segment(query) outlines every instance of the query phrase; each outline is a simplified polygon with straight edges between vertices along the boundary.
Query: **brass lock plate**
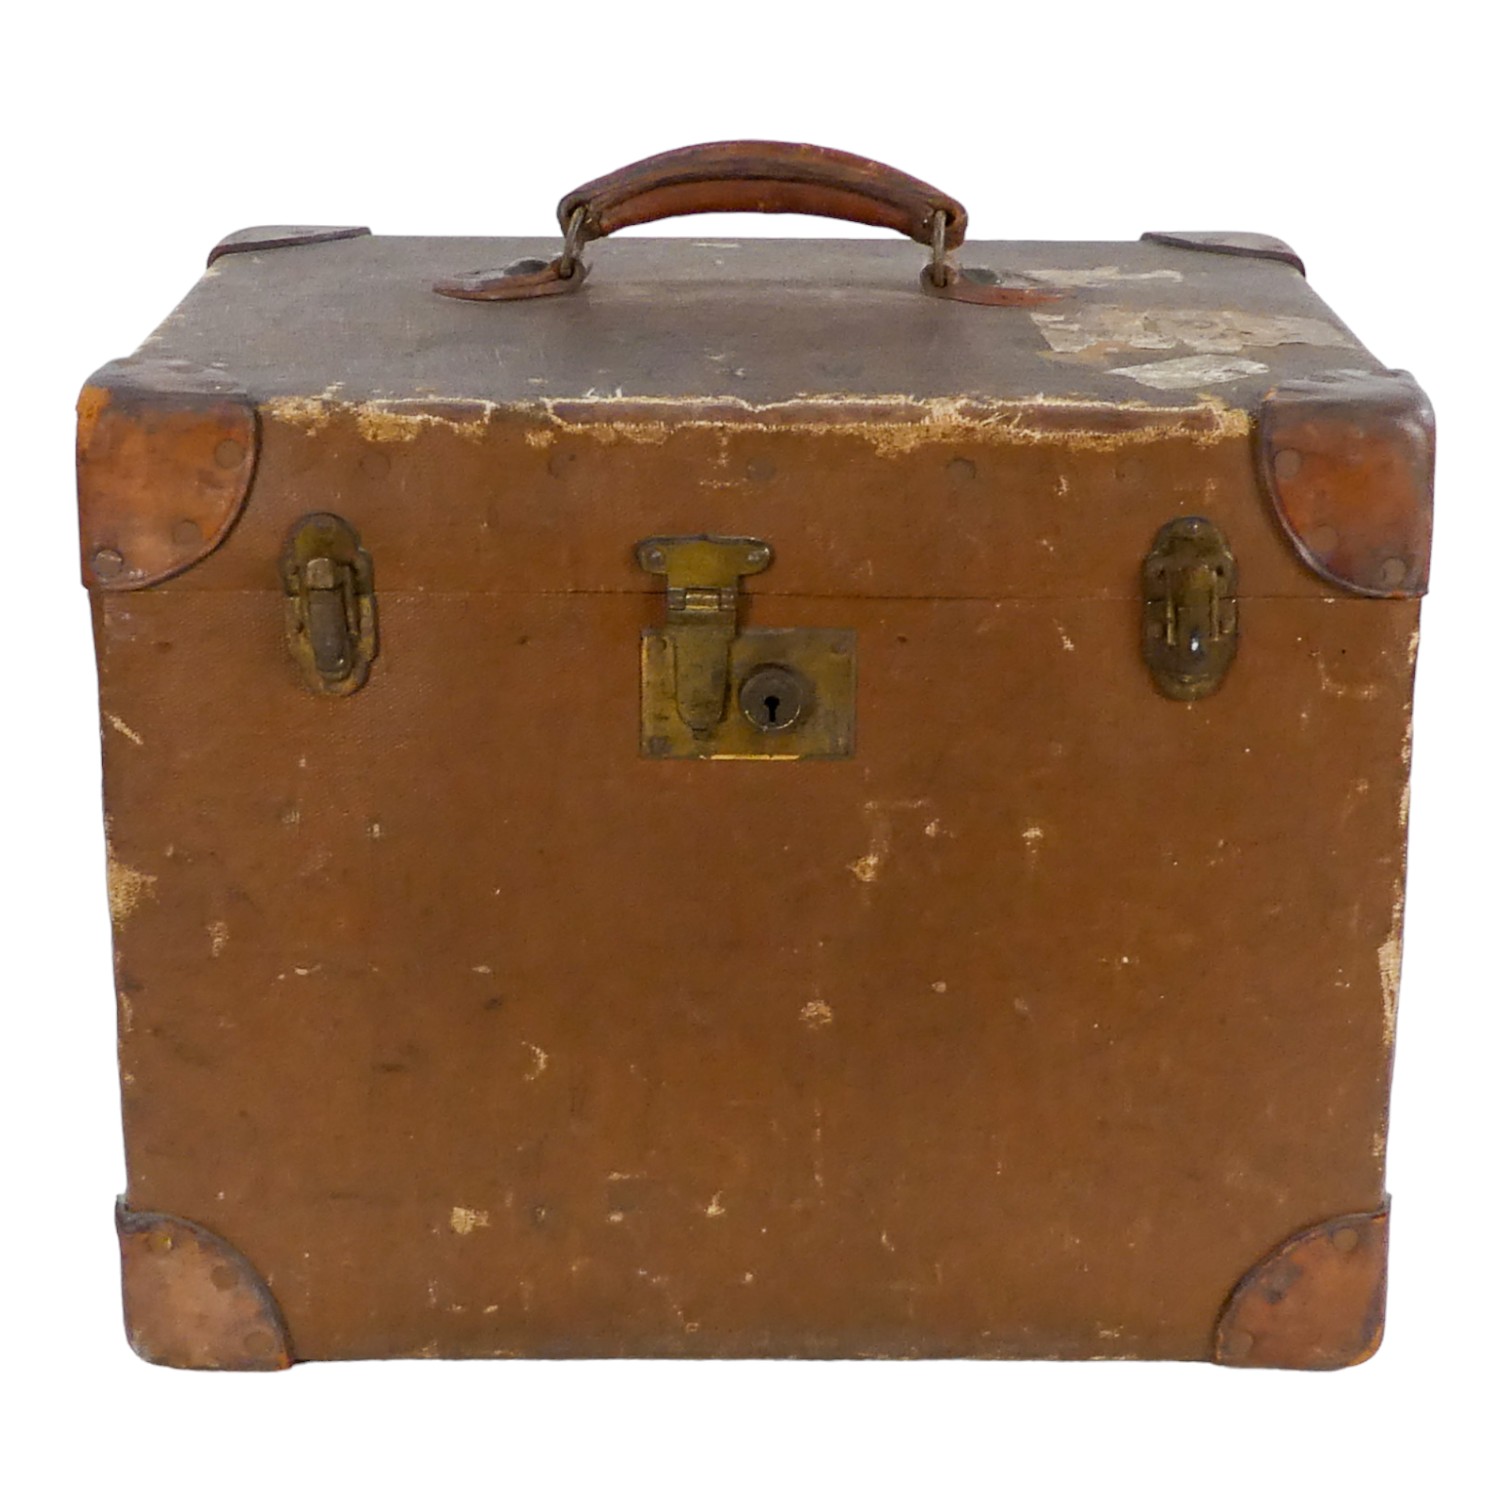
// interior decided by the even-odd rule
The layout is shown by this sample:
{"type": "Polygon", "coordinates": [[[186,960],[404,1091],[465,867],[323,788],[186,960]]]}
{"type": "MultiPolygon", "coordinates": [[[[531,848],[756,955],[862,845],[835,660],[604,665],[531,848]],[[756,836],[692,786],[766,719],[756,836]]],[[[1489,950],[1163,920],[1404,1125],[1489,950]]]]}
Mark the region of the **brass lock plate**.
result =
{"type": "Polygon", "coordinates": [[[666,623],[643,631],[641,647],[641,752],[651,758],[778,760],[848,757],[853,752],[855,710],[855,637],[852,631],[832,629],[748,629],[739,624],[740,580],[765,570],[773,558],[770,545],[750,537],[656,537],[639,543],[635,551],[641,569],[666,578],[666,623]]]}
{"type": "Polygon", "coordinates": [[[643,630],[641,645],[641,752],[647,757],[742,760],[788,760],[849,757],[854,752],[856,635],[851,630],[741,629],[729,648],[729,684],[724,715],[705,736],[696,735],[678,711],[676,645],[663,628],[643,630]]]}

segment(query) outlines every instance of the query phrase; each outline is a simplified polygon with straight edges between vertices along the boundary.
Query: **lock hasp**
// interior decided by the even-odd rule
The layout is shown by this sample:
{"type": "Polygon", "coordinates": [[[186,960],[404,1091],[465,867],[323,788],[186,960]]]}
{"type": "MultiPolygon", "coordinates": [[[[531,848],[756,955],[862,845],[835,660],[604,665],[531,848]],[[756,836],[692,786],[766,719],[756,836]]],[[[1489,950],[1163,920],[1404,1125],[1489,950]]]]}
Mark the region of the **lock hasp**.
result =
{"type": "Polygon", "coordinates": [[[667,578],[665,625],[643,631],[641,655],[641,753],[652,758],[776,760],[850,756],[854,746],[855,636],[839,629],[747,629],[739,623],[740,580],[769,566],[774,552],[768,543],[749,537],[655,537],[638,543],[635,556],[642,569],[667,578]]]}

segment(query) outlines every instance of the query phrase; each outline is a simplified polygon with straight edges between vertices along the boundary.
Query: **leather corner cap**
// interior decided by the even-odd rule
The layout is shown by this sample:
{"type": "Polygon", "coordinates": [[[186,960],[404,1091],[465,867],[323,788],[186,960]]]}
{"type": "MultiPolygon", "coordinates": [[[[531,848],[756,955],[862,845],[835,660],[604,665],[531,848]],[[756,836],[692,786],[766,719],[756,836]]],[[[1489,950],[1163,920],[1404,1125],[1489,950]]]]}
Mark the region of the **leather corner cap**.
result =
{"type": "Polygon", "coordinates": [[[1432,523],[1435,430],[1432,408],[1410,374],[1401,371],[1373,373],[1346,370],[1279,384],[1262,400],[1257,435],[1259,473],[1280,524],[1305,564],[1323,578],[1360,595],[1388,598],[1419,597],[1427,590],[1432,523]]]}
{"type": "Polygon", "coordinates": [[[227,234],[212,249],[207,259],[207,266],[213,265],[220,257],[233,253],[255,252],[342,240],[371,235],[370,229],[364,226],[328,225],[263,225],[244,228],[227,234]]]}
{"type": "Polygon", "coordinates": [[[164,1214],[131,1212],[123,1199],[117,1203],[116,1218],[121,1254],[126,1333],[134,1351],[150,1363],[185,1369],[240,1370],[277,1370],[294,1363],[286,1329],[273,1297],[259,1275],[236,1249],[200,1225],[164,1214]]]}
{"type": "Polygon", "coordinates": [[[1228,1299],[1215,1332],[1214,1357],[1217,1363],[1232,1366],[1333,1370],[1364,1362],[1377,1351],[1384,1329],[1388,1239],[1388,1210],[1344,1215],[1294,1234],[1244,1276],[1228,1299]]]}
{"type": "Polygon", "coordinates": [[[1281,262],[1290,266],[1305,277],[1306,271],[1300,255],[1282,239],[1262,233],[1227,231],[1195,231],[1175,232],[1156,231],[1143,233],[1140,240],[1182,249],[1256,258],[1281,262]]]}
{"type": "Polygon", "coordinates": [[[86,586],[115,591],[146,587],[172,577],[207,556],[227,537],[245,502],[255,466],[258,429],[256,408],[236,380],[223,372],[176,360],[134,357],[107,364],[86,383],[78,402],[77,469],[83,579],[86,586]]]}

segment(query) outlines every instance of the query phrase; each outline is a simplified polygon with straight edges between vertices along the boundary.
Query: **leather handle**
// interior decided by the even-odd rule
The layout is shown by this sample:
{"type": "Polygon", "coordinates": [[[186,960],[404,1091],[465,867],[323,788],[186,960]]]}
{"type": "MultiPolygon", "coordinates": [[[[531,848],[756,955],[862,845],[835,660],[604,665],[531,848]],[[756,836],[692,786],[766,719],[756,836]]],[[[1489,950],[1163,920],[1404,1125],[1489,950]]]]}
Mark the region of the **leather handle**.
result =
{"type": "Polygon", "coordinates": [[[936,216],[944,215],[943,249],[959,248],[964,239],[968,215],[961,203],[925,182],[880,163],[838,150],[803,144],[763,141],[728,141],[681,148],[641,160],[572,190],[561,200],[556,214],[565,235],[579,212],[581,241],[587,242],[625,228],[672,217],[709,212],[793,213],[820,216],[892,229],[929,247],[934,241],[936,216]]]}
{"type": "Polygon", "coordinates": [[[801,213],[889,228],[931,247],[932,255],[920,280],[926,292],[976,303],[1023,304],[1054,296],[1021,289],[991,288],[961,278],[947,256],[966,237],[967,213],[961,203],[927,183],[878,162],[840,151],[811,145],[764,141],[729,141],[681,148],[641,160],[572,190],[560,202],[557,213],[565,238],[562,253],[554,259],[524,258],[503,269],[488,269],[437,280],[434,291],[455,298],[484,301],[515,300],[568,293],[580,286],[588,270],[580,255],[585,244],[621,229],[671,217],[710,212],[801,213]]]}

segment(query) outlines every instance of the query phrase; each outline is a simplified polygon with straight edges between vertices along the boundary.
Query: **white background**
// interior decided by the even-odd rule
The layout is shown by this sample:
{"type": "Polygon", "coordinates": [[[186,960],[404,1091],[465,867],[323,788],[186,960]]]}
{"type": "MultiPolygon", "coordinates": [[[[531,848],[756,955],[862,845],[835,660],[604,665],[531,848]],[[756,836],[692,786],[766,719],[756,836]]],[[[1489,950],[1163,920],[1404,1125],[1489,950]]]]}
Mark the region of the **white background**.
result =
{"type": "MultiPolygon", "coordinates": [[[[0,1479],[22,1507],[317,1506],[945,1507],[995,1505],[1217,1507],[1506,1505],[1508,979],[1512,664],[1508,459],[1505,36],[1492,6],[1164,3],[997,5],[654,4],[119,3],[16,10],[4,24],[5,261],[0,490],[6,524],[0,810],[0,1021],[4,1030],[4,1451],[0,1479]],[[1305,255],[1313,284],[1386,363],[1412,369],[1439,410],[1440,460],[1434,589],[1423,619],[1405,964],[1389,1179],[1395,1197],[1390,1320],[1383,1352],[1368,1366],[1329,1377],[1138,1364],[401,1364],[303,1367],[276,1377],[209,1377],[147,1368],[121,1338],[112,1201],[122,1183],[91,644],[76,564],[70,409],[81,380],[106,359],[129,352],[188,289],[220,234],[253,223],[369,223],[377,232],[548,234],[563,190],[622,163],[677,144],[744,135],[819,141],[894,163],[962,197],[980,238],[1131,238],[1152,227],[1239,227],[1281,234],[1305,255]]],[[[666,229],[832,234],[822,223],[741,221],[666,229]]]]}

